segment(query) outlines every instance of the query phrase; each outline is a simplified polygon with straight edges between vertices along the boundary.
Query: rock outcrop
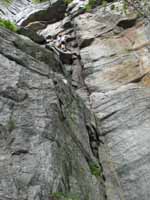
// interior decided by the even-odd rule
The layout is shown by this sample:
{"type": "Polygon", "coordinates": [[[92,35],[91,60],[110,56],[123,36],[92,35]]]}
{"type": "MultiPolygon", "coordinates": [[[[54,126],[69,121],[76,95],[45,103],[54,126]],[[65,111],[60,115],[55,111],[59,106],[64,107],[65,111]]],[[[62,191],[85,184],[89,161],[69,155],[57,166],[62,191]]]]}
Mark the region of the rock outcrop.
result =
{"type": "MultiPolygon", "coordinates": [[[[0,199],[5,200],[11,199],[18,200],[31,200],[68,199],[89,199],[93,200],[98,199],[103,200],[105,196],[101,165],[94,156],[91,150],[89,136],[89,130],[96,126],[96,122],[94,117],[91,112],[87,109],[83,102],[73,91],[66,77],[63,67],[54,53],[36,44],[26,37],[18,35],[7,30],[0,28],[0,40],[1,44],[0,53],[0,58],[1,62],[0,67],[1,72],[0,78],[1,82],[0,91],[0,150],[0,199]]],[[[92,135],[96,135],[95,130],[92,135]]]]}
{"type": "Polygon", "coordinates": [[[104,139],[104,145],[99,146],[99,156],[104,169],[107,198],[111,200],[123,199],[132,200],[144,199],[143,200],[149,199],[150,195],[149,186],[150,188],[149,176],[150,170],[150,163],[148,158],[150,154],[149,144],[150,138],[149,134],[150,130],[150,58],[150,54],[148,46],[143,46],[135,51],[131,49],[135,48],[148,41],[149,42],[150,26],[143,23],[132,18],[127,19],[131,27],[125,26],[120,27],[121,21],[124,21],[124,16],[119,15],[116,13],[105,13],[102,16],[101,9],[97,9],[97,11],[89,14],[85,14],[75,19],[78,29],[77,33],[82,48],[80,52],[83,65],[84,82],[89,92],[89,96],[92,110],[96,115],[100,132],[99,137],[104,139]]]}
{"type": "MultiPolygon", "coordinates": [[[[24,36],[18,35],[0,27],[0,71],[0,106],[1,110],[0,117],[0,199],[5,200],[11,199],[18,200],[150,200],[150,182],[149,178],[150,170],[150,163],[149,159],[150,151],[149,145],[150,139],[150,53],[149,49],[150,33],[150,25],[139,18],[135,10],[129,10],[127,14],[123,12],[122,2],[111,4],[105,7],[97,7],[90,12],[82,13],[81,9],[75,8],[64,18],[65,8],[63,1],[57,1],[54,7],[46,3],[34,5],[27,15],[24,11],[30,9],[31,1],[23,1],[22,7],[18,8],[20,14],[14,13],[11,19],[42,35],[45,39],[49,36],[56,37],[60,31],[68,36],[67,48],[71,50],[65,53],[53,47],[49,44],[40,46],[24,36]],[[58,9],[62,9],[60,13],[58,16],[58,9]],[[43,9],[47,10],[40,14],[43,9]],[[41,26],[40,21],[44,21],[41,26]],[[112,9],[115,5],[116,9],[112,9]]],[[[2,9],[6,19],[9,14],[2,9]]]]}
{"type": "Polygon", "coordinates": [[[1,9],[0,10],[0,17],[9,19],[10,20],[15,22],[19,25],[21,26],[25,26],[30,23],[37,21],[43,21],[46,23],[53,23],[63,18],[64,17],[64,13],[66,8],[65,4],[63,0],[54,0],[48,1],[41,3],[37,3],[33,4],[31,0],[15,0],[11,2],[13,3],[8,4],[7,6],[0,2],[1,9]]]}

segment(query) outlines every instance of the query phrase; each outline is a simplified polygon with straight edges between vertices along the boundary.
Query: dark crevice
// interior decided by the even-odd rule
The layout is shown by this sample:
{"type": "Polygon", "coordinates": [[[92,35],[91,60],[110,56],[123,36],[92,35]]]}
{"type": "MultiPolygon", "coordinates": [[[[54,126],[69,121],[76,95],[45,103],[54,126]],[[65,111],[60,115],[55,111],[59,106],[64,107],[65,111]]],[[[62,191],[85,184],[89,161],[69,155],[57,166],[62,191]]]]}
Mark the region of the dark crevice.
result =
{"type": "Polygon", "coordinates": [[[139,77],[134,79],[127,83],[127,84],[132,83],[138,83],[144,78],[147,73],[144,74],[139,77]]]}
{"type": "Polygon", "coordinates": [[[28,154],[30,152],[28,150],[24,149],[20,149],[18,150],[17,150],[11,153],[11,155],[15,155],[28,154]]]}
{"type": "Polygon", "coordinates": [[[116,110],[112,112],[104,117],[101,118],[101,121],[106,120],[108,118],[109,118],[118,112],[120,110],[116,110]]]}
{"type": "Polygon", "coordinates": [[[117,26],[122,27],[124,29],[130,28],[134,26],[136,23],[137,19],[135,18],[131,19],[126,19],[120,20],[117,24],[117,26]]]}

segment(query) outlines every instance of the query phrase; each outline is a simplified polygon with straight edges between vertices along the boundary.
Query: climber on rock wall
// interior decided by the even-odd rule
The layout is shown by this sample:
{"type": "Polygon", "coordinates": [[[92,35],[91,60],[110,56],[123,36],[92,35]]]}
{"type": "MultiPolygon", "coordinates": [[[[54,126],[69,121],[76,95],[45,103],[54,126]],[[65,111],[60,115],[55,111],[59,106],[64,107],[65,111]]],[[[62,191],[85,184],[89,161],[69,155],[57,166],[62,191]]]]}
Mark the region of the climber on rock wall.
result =
{"type": "Polygon", "coordinates": [[[56,39],[55,39],[51,36],[49,35],[46,40],[47,41],[47,45],[48,44],[51,46],[53,46],[65,52],[68,50],[69,51],[69,49],[67,49],[66,45],[68,36],[61,32],[57,35],[56,39]]]}

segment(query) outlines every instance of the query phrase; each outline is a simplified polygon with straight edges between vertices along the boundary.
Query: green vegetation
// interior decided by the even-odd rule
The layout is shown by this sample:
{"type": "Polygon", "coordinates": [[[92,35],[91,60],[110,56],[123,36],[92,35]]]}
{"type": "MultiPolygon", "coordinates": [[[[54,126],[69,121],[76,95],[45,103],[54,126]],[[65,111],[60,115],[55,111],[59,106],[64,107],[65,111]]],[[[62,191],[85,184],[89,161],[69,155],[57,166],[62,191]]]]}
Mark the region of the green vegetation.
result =
{"type": "Polygon", "coordinates": [[[42,3],[47,1],[49,0],[32,0],[32,3],[42,3]]]}
{"type": "Polygon", "coordinates": [[[97,6],[95,5],[100,5],[100,4],[104,6],[105,7],[109,1],[110,0],[89,0],[88,4],[85,6],[85,11],[88,12],[94,8],[95,7],[97,6]]]}
{"type": "Polygon", "coordinates": [[[32,3],[42,3],[47,1],[49,0],[32,0],[32,3]]]}
{"type": "Polygon", "coordinates": [[[16,24],[8,20],[2,19],[0,19],[0,26],[8,29],[14,32],[17,32],[18,28],[17,28],[16,24]]]}
{"type": "Polygon", "coordinates": [[[2,3],[7,6],[7,5],[11,4],[13,0],[2,0],[2,3]]]}
{"type": "Polygon", "coordinates": [[[103,174],[102,173],[100,166],[94,163],[92,163],[91,165],[90,163],[90,168],[91,172],[94,176],[99,177],[103,174]]]}
{"type": "MultiPolygon", "coordinates": [[[[126,15],[128,8],[129,10],[129,7],[136,11],[139,15],[139,16],[143,16],[149,20],[150,22],[150,1],[148,0],[123,0],[123,6],[124,12],[126,15]]],[[[89,0],[89,2],[85,7],[85,12],[88,12],[92,10],[90,9],[93,9],[96,5],[100,5],[99,4],[104,6],[105,8],[107,4],[111,2],[110,0],[89,0]]],[[[113,3],[112,6],[112,10],[115,9],[117,9],[113,3]]],[[[119,2],[119,0],[117,1],[117,0],[113,2],[119,2]]]]}
{"type": "Polygon", "coordinates": [[[52,198],[54,198],[54,200],[80,200],[79,197],[75,196],[77,195],[69,194],[65,194],[61,192],[56,192],[51,195],[49,196],[52,198]]]}
{"type": "MultiPolygon", "coordinates": [[[[3,3],[6,5],[8,5],[12,3],[14,1],[12,0],[2,0],[2,4],[3,3]]],[[[48,1],[49,0],[32,0],[32,3],[40,3],[48,1]]]]}
{"type": "Polygon", "coordinates": [[[7,128],[9,132],[12,132],[16,127],[16,123],[14,119],[10,119],[7,124],[7,128]]]}
{"type": "Polygon", "coordinates": [[[66,5],[70,4],[73,0],[64,0],[64,1],[66,5]]]}
{"type": "Polygon", "coordinates": [[[85,11],[87,11],[87,12],[91,10],[93,8],[94,8],[97,2],[96,0],[89,0],[88,4],[85,6],[85,11]]]}
{"type": "Polygon", "coordinates": [[[124,0],[124,8],[127,9],[128,7],[132,7],[132,9],[133,9],[137,12],[139,16],[143,16],[144,18],[148,19],[149,23],[150,21],[150,1],[148,0],[124,0]]]}

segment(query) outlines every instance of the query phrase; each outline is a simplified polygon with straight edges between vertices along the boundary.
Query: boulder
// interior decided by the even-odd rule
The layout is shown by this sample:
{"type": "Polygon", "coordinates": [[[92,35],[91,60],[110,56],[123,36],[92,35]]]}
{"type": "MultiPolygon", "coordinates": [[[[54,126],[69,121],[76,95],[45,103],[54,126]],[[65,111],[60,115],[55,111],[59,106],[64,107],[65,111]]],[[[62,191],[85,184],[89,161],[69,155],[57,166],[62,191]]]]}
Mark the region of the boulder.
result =
{"type": "Polygon", "coordinates": [[[53,23],[57,21],[58,21],[64,17],[64,15],[66,8],[65,4],[63,0],[52,0],[50,4],[49,0],[48,2],[46,2],[38,4],[31,5],[26,7],[23,11],[23,12],[18,13],[15,17],[15,20],[18,25],[25,26],[32,22],[39,21],[47,21],[48,24],[53,23]]]}
{"type": "Polygon", "coordinates": [[[47,27],[45,29],[41,30],[38,31],[39,34],[43,36],[45,37],[43,38],[47,38],[48,36],[55,37],[59,32],[63,31],[63,29],[61,25],[62,25],[62,21],[57,22],[52,24],[47,25],[47,27]]]}
{"type": "Polygon", "coordinates": [[[34,31],[29,28],[21,27],[17,30],[17,34],[18,33],[25,36],[30,38],[32,40],[37,43],[42,44],[46,42],[45,38],[41,35],[40,35],[34,31]]]}
{"type": "Polygon", "coordinates": [[[39,30],[46,28],[46,22],[37,21],[29,23],[27,26],[24,27],[27,28],[33,31],[37,32],[39,30]]]}
{"type": "Polygon", "coordinates": [[[66,8],[65,4],[63,0],[51,0],[51,2],[47,1],[42,3],[33,4],[31,1],[25,0],[16,0],[6,5],[0,4],[1,5],[0,16],[3,18],[5,18],[15,22],[19,25],[21,26],[25,26],[29,24],[30,23],[37,21],[46,21],[49,23],[53,23],[63,18],[66,8]],[[59,12],[59,16],[58,14],[59,12]]]}

